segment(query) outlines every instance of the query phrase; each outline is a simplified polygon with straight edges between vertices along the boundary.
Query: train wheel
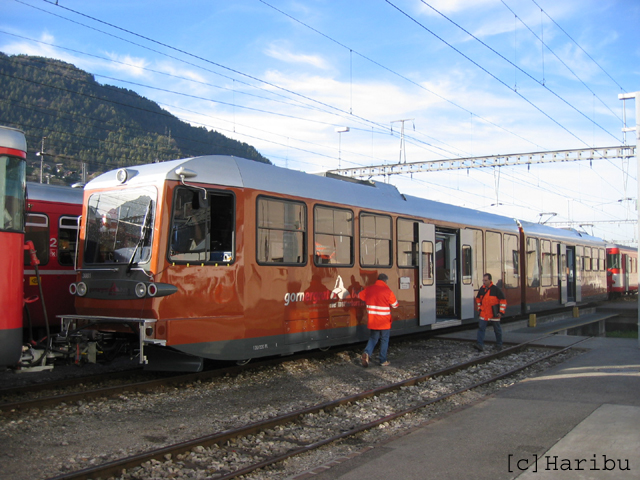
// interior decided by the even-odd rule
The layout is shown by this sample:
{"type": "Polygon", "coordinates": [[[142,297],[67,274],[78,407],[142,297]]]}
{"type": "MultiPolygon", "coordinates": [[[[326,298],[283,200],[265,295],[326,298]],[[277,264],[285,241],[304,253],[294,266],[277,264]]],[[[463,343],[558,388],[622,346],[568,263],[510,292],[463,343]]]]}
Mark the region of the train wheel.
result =
{"type": "Polygon", "coordinates": [[[251,358],[247,359],[235,361],[238,366],[243,366],[248,364],[251,360],[251,358]]]}
{"type": "Polygon", "coordinates": [[[323,352],[329,351],[328,350],[332,347],[326,346],[328,347],[319,347],[319,350],[323,352]]]}

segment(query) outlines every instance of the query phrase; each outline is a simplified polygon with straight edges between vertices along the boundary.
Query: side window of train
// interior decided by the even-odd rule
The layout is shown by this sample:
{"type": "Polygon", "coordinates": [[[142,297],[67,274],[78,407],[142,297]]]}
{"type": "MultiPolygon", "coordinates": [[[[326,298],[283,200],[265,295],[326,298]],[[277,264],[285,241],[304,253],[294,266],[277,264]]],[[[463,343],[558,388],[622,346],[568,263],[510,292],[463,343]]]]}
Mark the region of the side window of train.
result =
{"type": "Polygon", "coordinates": [[[606,266],[605,262],[606,254],[604,249],[599,249],[599,255],[600,271],[604,271],[606,270],[606,266]]]}
{"type": "Polygon", "coordinates": [[[504,269],[505,273],[504,284],[504,288],[518,288],[520,285],[520,277],[519,273],[520,269],[520,260],[519,239],[516,235],[508,234],[504,234],[503,244],[504,246],[503,256],[504,260],[504,269]]]}
{"type": "Polygon", "coordinates": [[[361,266],[388,267],[392,265],[392,224],[391,217],[366,213],[360,213],[360,262],[361,266]]]}
{"type": "Polygon", "coordinates": [[[169,260],[174,261],[214,263],[228,263],[234,261],[235,251],[235,198],[233,194],[207,190],[206,200],[203,190],[180,187],[175,189],[170,238],[169,260]]]}
{"type": "Polygon", "coordinates": [[[583,247],[581,246],[576,246],[576,252],[575,256],[576,260],[576,264],[575,266],[576,272],[580,272],[584,270],[583,263],[583,247]]]}
{"type": "Polygon", "coordinates": [[[591,247],[585,247],[584,250],[584,254],[583,261],[584,271],[591,271],[592,269],[592,251],[591,247]]]}
{"type": "MultiPolygon", "coordinates": [[[[49,261],[49,244],[50,240],[49,217],[43,214],[29,213],[26,215],[25,236],[25,241],[31,240],[33,242],[40,265],[46,265],[49,261]]],[[[29,252],[25,250],[24,257],[24,266],[30,266],[30,257],[29,252]]]]}
{"type": "Polygon", "coordinates": [[[552,285],[553,265],[553,258],[551,241],[542,239],[540,242],[541,266],[541,286],[547,287],[552,285]]]}
{"type": "Polygon", "coordinates": [[[78,230],[78,217],[74,216],[61,216],[59,220],[58,235],[58,263],[63,266],[73,266],[76,249],[76,245],[78,230]]]}
{"type": "Polygon", "coordinates": [[[413,220],[399,219],[397,221],[397,262],[399,267],[409,268],[418,266],[418,230],[417,226],[419,222],[413,220]]]}
{"type": "Polygon", "coordinates": [[[316,265],[329,265],[334,266],[338,265],[347,266],[353,265],[354,261],[354,241],[353,212],[349,210],[333,208],[321,206],[314,206],[314,261],[316,265]]]}
{"type": "Polygon", "coordinates": [[[257,201],[257,262],[263,264],[276,264],[301,265],[306,264],[306,254],[305,247],[307,243],[307,233],[306,207],[303,203],[260,197],[257,201]]]}
{"type": "Polygon", "coordinates": [[[421,246],[422,264],[422,285],[427,286],[433,285],[434,281],[434,246],[432,242],[428,241],[423,241],[421,246]]]}
{"type": "Polygon", "coordinates": [[[485,270],[483,273],[487,273],[491,274],[494,284],[500,288],[504,288],[504,282],[502,278],[502,235],[498,232],[486,231],[486,247],[485,270]]]}
{"type": "Polygon", "coordinates": [[[527,237],[527,285],[530,287],[540,287],[540,275],[539,252],[539,241],[537,238],[527,237]]]}
{"type": "Polygon", "coordinates": [[[472,267],[473,263],[472,252],[472,247],[469,245],[462,245],[462,250],[461,254],[462,258],[461,266],[462,272],[462,278],[463,284],[468,285],[472,285],[472,275],[473,271],[472,267]]]}
{"type": "Polygon", "coordinates": [[[552,286],[559,286],[559,271],[560,265],[559,260],[560,262],[559,249],[560,247],[558,242],[552,242],[552,286]]]}

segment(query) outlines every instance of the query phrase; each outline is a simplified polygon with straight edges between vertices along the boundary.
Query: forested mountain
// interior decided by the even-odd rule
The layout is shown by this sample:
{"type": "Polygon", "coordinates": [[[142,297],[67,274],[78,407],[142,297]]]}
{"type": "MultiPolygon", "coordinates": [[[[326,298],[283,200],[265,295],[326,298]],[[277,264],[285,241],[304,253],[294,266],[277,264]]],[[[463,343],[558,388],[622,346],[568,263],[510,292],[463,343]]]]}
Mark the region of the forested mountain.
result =
{"type": "Polygon", "coordinates": [[[179,119],[149,100],[128,89],[98,84],[92,75],[62,61],[26,55],[7,56],[0,51],[0,124],[21,129],[26,133],[28,144],[28,174],[32,180],[38,180],[40,175],[40,159],[34,153],[41,150],[44,136],[45,167],[42,172],[51,178],[51,183],[71,183],[79,181],[83,162],[90,178],[99,173],[120,167],[209,154],[225,154],[238,156],[265,163],[271,163],[250,145],[230,139],[217,132],[193,126],[179,119]]]}

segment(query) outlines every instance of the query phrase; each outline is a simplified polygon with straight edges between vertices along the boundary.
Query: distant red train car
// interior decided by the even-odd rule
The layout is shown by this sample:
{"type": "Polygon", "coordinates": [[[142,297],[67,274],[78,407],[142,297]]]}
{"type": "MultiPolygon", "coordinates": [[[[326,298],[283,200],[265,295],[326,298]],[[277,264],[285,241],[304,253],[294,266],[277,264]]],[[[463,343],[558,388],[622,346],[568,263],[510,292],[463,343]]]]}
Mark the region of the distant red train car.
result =
{"type": "Polygon", "coordinates": [[[311,175],[229,156],[207,156],[138,166],[106,173],[86,184],[79,253],[81,269],[71,290],[76,296],[76,315],[65,315],[62,335],[88,326],[87,341],[101,342],[100,350],[125,335],[133,336],[133,348],[150,366],[165,369],[198,369],[203,358],[238,361],[367,340],[366,312],[357,292],[374,282],[379,273],[385,272],[401,306],[394,310],[393,336],[477,322],[473,300],[487,271],[508,299],[507,316],[584,304],[606,299],[605,242],[587,235],[405,195],[389,184],[311,175]]]}
{"type": "MultiPolygon", "coordinates": [[[[49,325],[55,330],[60,325],[55,315],[75,313],[74,298],[69,292],[69,285],[74,281],[76,271],[75,266],[79,218],[82,211],[83,189],[27,182],[27,206],[25,228],[25,240],[31,240],[35,246],[37,258],[40,262],[38,268],[49,325]]],[[[25,251],[24,260],[24,287],[25,297],[40,297],[40,292],[35,269],[31,264],[29,254],[25,251]]],[[[45,325],[45,317],[41,300],[26,304],[25,321],[25,328],[42,329],[45,325]]]]}
{"type": "Polygon", "coordinates": [[[638,292],[638,249],[626,246],[613,244],[606,245],[607,261],[607,287],[610,297],[613,298],[623,295],[633,294],[638,292]]]}
{"type": "Polygon", "coordinates": [[[23,296],[22,275],[23,269],[21,260],[24,249],[24,222],[26,167],[26,139],[23,132],[9,127],[0,127],[0,197],[2,217],[0,224],[0,245],[2,252],[0,259],[0,303],[2,310],[0,317],[0,366],[11,366],[17,364],[20,359],[23,333],[22,326],[23,296]]]}

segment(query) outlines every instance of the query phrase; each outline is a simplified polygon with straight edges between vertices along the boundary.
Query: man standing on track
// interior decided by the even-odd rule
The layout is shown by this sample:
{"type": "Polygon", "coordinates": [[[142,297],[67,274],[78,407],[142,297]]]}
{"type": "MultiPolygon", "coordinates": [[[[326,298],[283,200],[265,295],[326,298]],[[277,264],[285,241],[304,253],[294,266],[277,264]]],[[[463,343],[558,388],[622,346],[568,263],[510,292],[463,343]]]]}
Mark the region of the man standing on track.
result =
{"type": "Polygon", "coordinates": [[[381,366],[388,366],[390,363],[387,359],[388,346],[392,321],[391,312],[391,308],[398,308],[398,302],[394,294],[387,284],[388,276],[382,272],[378,277],[376,282],[359,293],[359,298],[365,302],[368,316],[368,327],[370,331],[370,337],[364,352],[361,357],[363,367],[368,367],[370,358],[377,343],[380,341],[380,362],[381,366]]]}
{"type": "Polygon", "coordinates": [[[484,351],[484,342],[487,325],[491,322],[496,339],[496,349],[502,350],[502,330],[500,320],[506,310],[507,303],[503,291],[492,283],[492,277],[489,273],[485,273],[483,277],[483,284],[478,293],[476,299],[476,305],[479,312],[479,326],[477,334],[477,342],[474,347],[480,351],[484,351]]]}

